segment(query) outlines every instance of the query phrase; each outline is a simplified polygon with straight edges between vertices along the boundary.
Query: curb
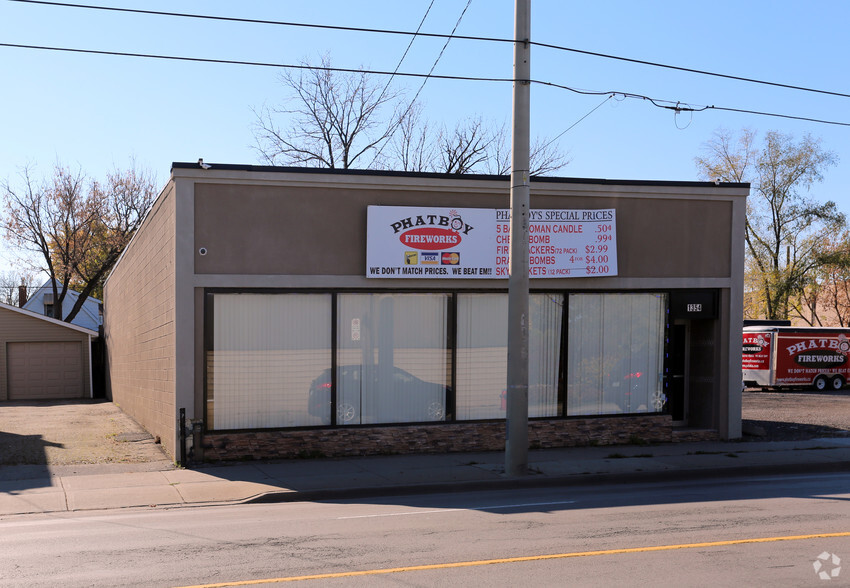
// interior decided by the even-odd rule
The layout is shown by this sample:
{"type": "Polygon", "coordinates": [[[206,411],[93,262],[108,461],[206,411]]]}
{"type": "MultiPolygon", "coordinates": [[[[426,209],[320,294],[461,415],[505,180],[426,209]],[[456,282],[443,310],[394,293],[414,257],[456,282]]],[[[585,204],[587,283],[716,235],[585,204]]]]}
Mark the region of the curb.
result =
{"type": "Polygon", "coordinates": [[[614,484],[688,481],[711,478],[747,478],[755,476],[846,473],[850,472],[850,461],[839,462],[778,464],[758,466],[734,466],[720,469],[684,470],[670,470],[659,472],[637,472],[594,474],[576,474],[557,476],[534,474],[521,478],[502,478],[493,480],[465,482],[448,482],[428,484],[352,488],[344,489],[333,488],[302,491],[272,491],[226,504],[262,504],[372,498],[426,494],[453,493],[484,491],[496,489],[505,490],[614,484]]]}

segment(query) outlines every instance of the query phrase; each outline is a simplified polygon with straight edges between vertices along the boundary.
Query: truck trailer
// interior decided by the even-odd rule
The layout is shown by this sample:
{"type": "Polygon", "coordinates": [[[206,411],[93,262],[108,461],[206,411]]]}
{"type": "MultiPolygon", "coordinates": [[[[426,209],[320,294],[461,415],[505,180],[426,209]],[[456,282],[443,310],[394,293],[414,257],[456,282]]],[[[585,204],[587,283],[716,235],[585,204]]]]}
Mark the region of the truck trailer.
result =
{"type": "Polygon", "coordinates": [[[743,330],[742,374],[745,387],[777,388],[788,387],[812,387],[817,390],[840,390],[850,381],[850,328],[771,326],[746,326],[743,330]]]}

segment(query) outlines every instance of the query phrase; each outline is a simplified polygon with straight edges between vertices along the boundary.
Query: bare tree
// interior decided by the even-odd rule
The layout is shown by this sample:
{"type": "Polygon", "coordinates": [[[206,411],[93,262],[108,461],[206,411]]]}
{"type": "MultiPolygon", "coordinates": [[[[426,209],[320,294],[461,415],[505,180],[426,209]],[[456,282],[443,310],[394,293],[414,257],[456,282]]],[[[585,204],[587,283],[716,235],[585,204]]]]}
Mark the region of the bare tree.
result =
{"type": "Polygon", "coordinates": [[[332,70],[330,59],[327,55],[322,58],[319,66],[312,67],[304,63],[305,69],[287,70],[280,78],[289,95],[282,106],[255,110],[256,120],[254,126],[255,148],[264,162],[273,165],[301,165],[331,168],[352,168],[367,154],[376,153],[381,145],[390,139],[410,111],[399,102],[400,93],[377,83],[365,72],[349,73],[332,70]],[[279,121],[282,117],[285,123],[282,127],[279,121]]]}
{"type": "Polygon", "coordinates": [[[502,124],[500,128],[495,132],[493,142],[491,143],[490,156],[486,163],[486,173],[496,175],[510,175],[512,170],[511,136],[506,124],[502,124]]]}
{"type": "Polygon", "coordinates": [[[7,240],[22,249],[37,254],[43,264],[39,269],[44,271],[51,280],[54,302],[53,317],[70,323],[82,307],[87,297],[100,289],[106,276],[138,227],[155,196],[155,182],[149,173],[133,169],[111,172],[103,184],[88,181],[81,172],[73,172],[57,163],[51,180],[36,182],[28,168],[21,173],[22,185],[16,187],[7,182],[3,184],[7,214],[2,224],[7,240]],[[65,316],[62,306],[68,291],[73,286],[80,294],[73,308],[65,316]]]}
{"type": "Polygon", "coordinates": [[[570,159],[568,155],[560,151],[551,141],[547,142],[539,137],[537,137],[531,146],[530,153],[530,176],[544,176],[556,173],[565,167],[570,163],[570,159]]]}
{"type": "MultiPolygon", "coordinates": [[[[287,93],[282,105],[255,109],[254,148],[262,162],[272,165],[297,165],[331,168],[372,168],[422,172],[427,171],[457,174],[486,173],[510,174],[510,147],[505,126],[495,130],[489,129],[480,116],[461,121],[451,130],[445,127],[437,133],[422,115],[422,107],[416,102],[406,103],[402,92],[391,89],[389,83],[380,84],[366,72],[345,72],[334,70],[326,54],[316,67],[302,61],[303,69],[288,70],[279,78],[287,93]]],[[[537,139],[531,149],[531,175],[547,175],[562,169],[570,160],[551,143],[537,139]]]]}
{"type": "Polygon", "coordinates": [[[410,172],[427,172],[435,170],[436,149],[431,137],[431,128],[427,121],[422,120],[420,104],[415,104],[410,107],[408,114],[400,122],[398,128],[388,146],[388,158],[381,163],[381,167],[389,169],[397,169],[410,172]]]}
{"type": "MultiPolygon", "coordinates": [[[[530,168],[529,172],[531,176],[546,176],[559,171],[568,165],[570,161],[569,157],[558,149],[552,141],[546,141],[538,136],[531,145],[529,156],[530,168]]],[[[495,133],[489,149],[489,155],[486,165],[487,173],[499,175],[509,175],[512,170],[510,139],[510,134],[504,123],[495,133]]]]}
{"type": "Polygon", "coordinates": [[[444,128],[438,139],[438,167],[437,171],[449,174],[464,174],[473,173],[489,160],[489,151],[496,138],[493,134],[487,131],[480,117],[461,121],[451,132],[444,128]]]}
{"type": "Polygon", "coordinates": [[[16,306],[23,306],[20,296],[20,290],[23,286],[25,292],[29,293],[39,286],[35,274],[29,271],[13,271],[0,271],[0,303],[16,306]]]}

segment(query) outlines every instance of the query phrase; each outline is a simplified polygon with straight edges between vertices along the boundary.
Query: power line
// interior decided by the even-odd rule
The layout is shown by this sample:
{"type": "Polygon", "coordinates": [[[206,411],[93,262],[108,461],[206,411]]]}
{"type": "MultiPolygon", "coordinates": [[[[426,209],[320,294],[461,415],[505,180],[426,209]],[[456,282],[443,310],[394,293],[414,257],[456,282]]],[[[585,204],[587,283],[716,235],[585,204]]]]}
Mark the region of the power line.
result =
{"type": "Polygon", "coordinates": [[[606,102],[614,97],[613,95],[609,95],[595,107],[584,115],[571,125],[548,142],[540,148],[542,150],[548,147],[559,139],[565,134],[571,130],[580,123],[606,103],[606,102]]]}
{"type": "Polygon", "coordinates": [[[467,40],[514,43],[512,39],[490,37],[470,36],[436,33],[418,32],[399,30],[344,26],[259,19],[251,19],[245,18],[162,11],[101,6],[82,4],[56,2],[44,0],[7,0],[13,2],[62,7],[98,10],[116,12],[208,20],[217,21],[309,28],[354,32],[358,32],[439,38],[449,38],[467,40]]]}
{"type": "Polygon", "coordinates": [[[702,112],[708,110],[714,110],[732,112],[762,116],[804,121],[825,124],[850,127],[850,123],[846,122],[834,121],[776,113],[710,105],[700,106],[693,106],[678,101],[676,102],[654,98],[639,94],[617,91],[600,91],[582,90],[551,82],[531,80],[531,83],[557,88],[584,95],[605,95],[644,100],[659,108],[672,110],[676,112],[702,112]]]}
{"type": "MultiPolygon", "coordinates": [[[[431,75],[441,59],[453,36],[460,24],[468,9],[471,4],[472,0],[468,0],[468,1],[455,24],[451,34],[447,37],[446,41],[428,73],[429,77],[431,75]]],[[[426,83],[428,78],[426,77],[413,99],[414,102],[426,83]]]]}
{"type": "Polygon", "coordinates": [[[850,94],[795,85],[769,81],[702,70],[624,57],[566,47],[531,41],[532,45],[586,55],[661,68],[739,81],[782,88],[809,92],[846,98],[850,98],[850,94]]]}
{"type": "MultiPolygon", "coordinates": [[[[47,46],[5,43],[0,43],[0,47],[4,47],[87,54],[127,57],[219,64],[312,70],[352,73],[437,79],[460,81],[515,83],[515,79],[484,77],[440,75],[431,73],[397,72],[374,70],[274,63],[163,55],[47,46]]],[[[532,79],[527,81],[533,84],[566,90],[577,94],[602,96],[606,95],[645,100],[657,107],[682,112],[699,112],[707,110],[717,110],[804,121],[833,125],[850,127],[850,123],[775,113],[726,107],[708,106],[693,107],[687,104],[654,98],[648,96],[622,91],[599,91],[583,90],[556,83],[532,79]]]]}
{"type": "MultiPolygon", "coordinates": [[[[62,7],[185,18],[254,24],[259,24],[369,33],[427,37],[489,42],[514,43],[515,39],[479,36],[431,33],[416,31],[410,31],[305,23],[196,14],[90,5],[85,4],[56,2],[44,0],[8,0],[13,2],[62,7]]],[[[542,42],[530,41],[532,46],[643,65],[683,72],[794,90],[846,98],[850,98],[850,93],[818,89],[803,86],[770,81],[749,77],[732,75],[686,67],[584,50],[542,42]]]]}
{"type": "MultiPolygon", "coordinates": [[[[412,46],[416,38],[416,34],[411,38],[409,43],[395,69],[392,76],[389,77],[378,100],[380,100],[389,87],[395,75],[398,71],[412,46]]],[[[435,0],[431,1],[417,28],[417,33],[420,31],[432,8],[435,0]]],[[[373,158],[370,166],[376,161],[389,141],[389,137],[385,140],[373,158]]],[[[403,117],[400,117],[398,123],[395,124],[389,134],[391,136],[401,123],[403,117]]],[[[413,100],[405,111],[405,115],[409,112],[413,105],[413,100]]],[[[427,80],[423,80],[423,86],[427,80]]]]}
{"type": "MultiPolygon", "coordinates": [[[[430,69],[427,75],[423,80],[419,88],[402,115],[401,115],[389,134],[392,135],[414,106],[417,99],[424,88],[428,80],[441,59],[445,51],[452,39],[451,37],[456,31],[471,4],[472,0],[468,0],[455,25],[450,36],[447,39],[441,50],[430,69]]],[[[381,146],[375,154],[372,160],[372,165],[380,157],[389,140],[386,140],[381,146]]],[[[433,5],[433,0],[429,6],[428,10],[420,23],[420,29],[424,22],[425,18],[433,5]]],[[[412,45],[414,37],[413,37],[408,48],[412,45]]],[[[385,90],[389,85],[390,81],[388,81],[385,90]]],[[[398,65],[395,70],[398,71],[398,65]]]]}
{"type": "MultiPolygon", "coordinates": [[[[250,61],[164,55],[74,48],[24,44],[0,43],[0,47],[5,47],[99,55],[142,58],[218,64],[251,66],[284,69],[316,70],[347,73],[364,73],[378,75],[396,76],[467,81],[500,82],[513,82],[513,78],[499,78],[443,75],[407,72],[394,72],[390,71],[303,65],[250,61]]],[[[22,0],[9,0],[13,1],[24,1],[22,0]]]]}
{"type": "Polygon", "coordinates": [[[409,43],[399,61],[393,73],[389,78],[381,94],[381,98],[387,90],[393,78],[398,71],[405,59],[415,40],[430,12],[434,4],[434,0],[431,1],[424,14],[418,26],[415,34],[411,38],[409,43]]]}
{"type": "Polygon", "coordinates": [[[841,126],[850,126],[850,123],[831,121],[805,117],[774,113],[770,113],[751,110],[731,108],[730,107],[706,106],[703,110],[715,110],[739,113],[773,117],[780,118],[826,124],[841,126]]]}

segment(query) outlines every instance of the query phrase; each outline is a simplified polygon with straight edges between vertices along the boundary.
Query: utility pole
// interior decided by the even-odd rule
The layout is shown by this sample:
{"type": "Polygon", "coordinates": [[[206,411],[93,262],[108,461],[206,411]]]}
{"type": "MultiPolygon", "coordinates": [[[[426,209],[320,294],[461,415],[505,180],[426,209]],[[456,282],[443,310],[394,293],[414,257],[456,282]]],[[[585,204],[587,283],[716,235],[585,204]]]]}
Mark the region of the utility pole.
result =
{"type": "Polygon", "coordinates": [[[512,160],[510,206],[511,210],[510,233],[507,400],[505,471],[508,476],[519,476],[527,474],[528,457],[528,368],[529,272],[529,219],[530,197],[529,171],[530,99],[530,0],[515,0],[514,69],[512,135],[512,160]]]}

